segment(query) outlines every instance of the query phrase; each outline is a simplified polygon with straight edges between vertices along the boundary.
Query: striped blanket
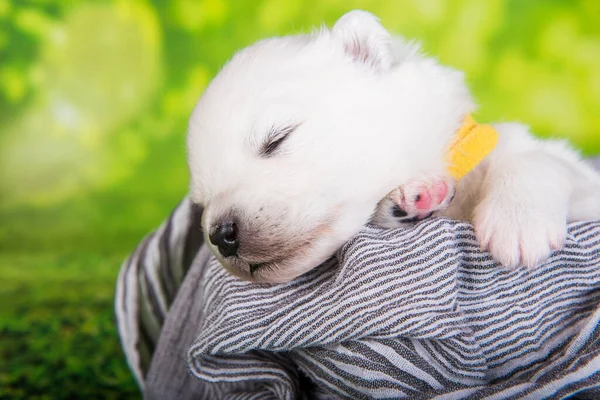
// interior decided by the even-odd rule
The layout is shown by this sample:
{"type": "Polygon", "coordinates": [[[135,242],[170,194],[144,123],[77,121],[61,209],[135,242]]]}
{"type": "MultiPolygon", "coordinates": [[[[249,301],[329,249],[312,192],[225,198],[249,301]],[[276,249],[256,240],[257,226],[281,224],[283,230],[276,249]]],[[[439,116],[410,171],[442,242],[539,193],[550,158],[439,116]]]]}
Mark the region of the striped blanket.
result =
{"type": "Polygon", "coordinates": [[[500,269],[487,253],[480,250],[470,224],[439,218],[427,220],[406,229],[386,230],[368,225],[345,245],[331,260],[292,282],[278,285],[250,284],[227,274],[202,243],[198,225],[200,210],[193,207],[186,198],[157,231],[146,238],[123,265],[117,285],[116,306],[119,331],[128,361],[148,399],[198,399],[429,398],[511,398],[600,398],[600,221],[570,223],[566,246],[535,271],[500,269]]]}

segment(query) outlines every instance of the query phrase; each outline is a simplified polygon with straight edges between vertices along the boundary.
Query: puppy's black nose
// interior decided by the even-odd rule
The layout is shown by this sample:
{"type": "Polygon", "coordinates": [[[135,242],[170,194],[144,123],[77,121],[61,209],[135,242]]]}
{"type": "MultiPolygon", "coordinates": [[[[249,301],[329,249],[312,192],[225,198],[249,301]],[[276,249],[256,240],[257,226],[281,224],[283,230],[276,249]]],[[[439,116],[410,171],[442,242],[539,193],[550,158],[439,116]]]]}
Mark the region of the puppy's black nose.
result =
{"type": "Polygon", "coordinates": [[[214,232],[209,235],[210,242],[217,247],[219,251],[224,257],[228,257],[236,255],[239,246],[238,235],[238,229],[236,224],[230,221],[225,221],[220,223],[214,231],[214,232]]]}

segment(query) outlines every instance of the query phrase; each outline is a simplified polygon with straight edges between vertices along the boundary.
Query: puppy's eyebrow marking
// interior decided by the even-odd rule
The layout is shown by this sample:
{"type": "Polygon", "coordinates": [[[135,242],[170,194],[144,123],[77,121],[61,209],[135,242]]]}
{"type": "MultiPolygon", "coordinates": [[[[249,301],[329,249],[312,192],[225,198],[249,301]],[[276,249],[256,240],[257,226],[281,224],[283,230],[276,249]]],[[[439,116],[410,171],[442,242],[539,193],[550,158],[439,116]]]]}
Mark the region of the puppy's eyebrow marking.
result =
{"type": "Polygon", "coordinates": [[[259,153],[261,157],[267,158],[275,154],[276,151],[284,141],[288,138],[291,133],[293,133],[300,124],[295,124],[279,128],[274,126],[270,130],[261,148],[259,153]]]}

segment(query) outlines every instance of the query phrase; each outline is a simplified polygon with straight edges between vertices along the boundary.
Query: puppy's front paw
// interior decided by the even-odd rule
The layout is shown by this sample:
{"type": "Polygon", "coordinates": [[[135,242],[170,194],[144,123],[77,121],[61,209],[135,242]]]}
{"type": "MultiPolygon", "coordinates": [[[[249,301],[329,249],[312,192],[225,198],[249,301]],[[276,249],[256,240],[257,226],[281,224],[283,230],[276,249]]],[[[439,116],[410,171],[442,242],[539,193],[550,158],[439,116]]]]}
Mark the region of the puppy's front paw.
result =
{"type": "Polygon", "coordinates": [[[454,196],[454,181],[448,178],[442,176],[425,179],[413,180],[399,187],[388,194],[379,204],[372,222],[377,225],[390,228],[402,226],[404,224],[421,220],[430,216],[435,212],[446,208],[452,200],[454,196]]]}
{"type": "Polygon", "coordinates": [[[536,267],[548,258],[552,252],[563,247],[566,236],[566,215],[542,209],[541,207],[519,207],[509,202],[493,199],[482,202],[475,210],[473,220],[476,236],[483,250],[488,250],[497,261],[507,268],[515,268],[521,266],[531,269],[536,267]]]}

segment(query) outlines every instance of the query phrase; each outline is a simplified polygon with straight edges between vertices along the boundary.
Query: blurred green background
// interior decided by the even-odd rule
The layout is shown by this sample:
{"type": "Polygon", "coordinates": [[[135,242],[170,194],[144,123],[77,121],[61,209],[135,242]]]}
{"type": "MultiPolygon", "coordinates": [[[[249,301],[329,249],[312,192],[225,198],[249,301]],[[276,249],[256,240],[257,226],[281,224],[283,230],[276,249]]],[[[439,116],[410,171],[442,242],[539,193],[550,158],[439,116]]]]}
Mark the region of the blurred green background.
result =
{"type": "Polygon", "coordinates": [[[235,50],[265,36],[305,31],[324,22],[331,24],[348,9],[360,8],[375,12],[390,30],[421,40],[426,51],[448,64],[464,70],[481,107],[477,118],[483,121],[519,120],[530,124],[538,135],[567,137],[586,154],[600,154],[600,0],[531,0],[295,1],[262,0],[258,1],[196,0],[150,1],[100,1],[0,0],[0,398],[136,398],[137,390],[122,356],[113,321],[112,298],[119,264],[145,233],[157,226],[187,191],[184,139],[187,119],[197,99],[211,78],[235,50]]]}

